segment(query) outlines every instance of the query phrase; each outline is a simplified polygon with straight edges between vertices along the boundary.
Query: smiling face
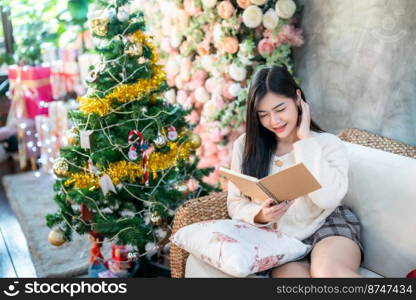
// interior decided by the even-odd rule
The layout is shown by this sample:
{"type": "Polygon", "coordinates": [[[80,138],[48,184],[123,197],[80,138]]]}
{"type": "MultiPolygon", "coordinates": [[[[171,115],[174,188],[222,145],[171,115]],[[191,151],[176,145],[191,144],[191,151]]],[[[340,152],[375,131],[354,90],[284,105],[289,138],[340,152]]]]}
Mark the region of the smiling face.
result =
{"type": "Polygon", "coordinates": [[[272,132],[277,136],[278,140],[285,140],[288,138],[296,136],[298,117],[298,110],[295,101],[291,98],[280,95],[274,93],[268,92],[259,102],[256,109],[260,122],[264,127],[272,132]]]}

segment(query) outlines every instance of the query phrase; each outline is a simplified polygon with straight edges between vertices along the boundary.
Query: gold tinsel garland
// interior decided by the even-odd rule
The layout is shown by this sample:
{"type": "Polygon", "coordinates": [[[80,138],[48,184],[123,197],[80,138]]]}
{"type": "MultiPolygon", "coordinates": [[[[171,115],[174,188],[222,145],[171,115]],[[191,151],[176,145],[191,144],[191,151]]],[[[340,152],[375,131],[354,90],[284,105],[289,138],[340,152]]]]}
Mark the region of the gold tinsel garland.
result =
{"type": "MultiPolygon", "coordinates": [[[[181,145],[173,142],[169,142],[170,151],[166,153],[154,152],[149,156],[147,167],[148,172],[153,174],[153,178],[156,179],[158,170],[159,171],[165,170],[178,163],[178,161],[188,159],[194,148],[191,141],[188,141],[181,145]]],[[[108,174],[115,186],[124,180],[133,183],[143,180],[143,168],[140,162],[139,163],[135,163],[127,161],[120,161],[109,165],[110,166],[102,172],[108,174]]],[[[81,172],[79,173],[72,173],[69,179],[65,181],[65,186],[68,187],[73,184],[75,188],[86,188],[90,189],[100,187],[98,182],[99,178],[93,174],[86,172],[81,172]]]]}
{"type": "Polygon", "coordinates": [[[158,60],[158,55],[154,46],[150,41],[150,37],[147,36],[139,30],[132,34],[131,40],[135,43],[141,43],[149,47],[152,53],[152,56],[150,60],[152,67],[152,77],[148,79],[140,79],[136,84],[123,84],[118,86],[110,93],[103,98],[78,97],[78,101],[80,102],[80,109],[84,114],[95,113],[101,116],[103,116],[110,112],[113,100],[115,99],[119,102],[124,103],[137,99],[138,95],[144,96],[159,87],[166,79],[166,75],[161,66],[156,64],[158,60]]]}

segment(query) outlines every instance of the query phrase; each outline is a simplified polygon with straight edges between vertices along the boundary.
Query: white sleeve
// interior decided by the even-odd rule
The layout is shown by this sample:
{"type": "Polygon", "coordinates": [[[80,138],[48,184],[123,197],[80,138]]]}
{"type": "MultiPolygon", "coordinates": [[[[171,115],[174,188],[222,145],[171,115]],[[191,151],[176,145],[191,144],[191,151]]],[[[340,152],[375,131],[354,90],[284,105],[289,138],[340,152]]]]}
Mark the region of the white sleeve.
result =
{"type": "Polygon", "coordinates": [[[342,141],[337,136],[327,133],[325,137],[312,137],[298,141],[293,144],[296,163],[302,162],[316,178],[323,188],[308,194],[311,199],[315,204],[323,209],[328,209],[337,207],[341,202],[347,192],[348,184],[348,160],[346,148],[342,141]]]}
{"type": "MultiPolygon", "coordinates": [[[[270,224],[263,224],[255,223],[254,220],[255,216],[259,213],[261,209],[261,205],[257,203],[252,201],[248,198],[244,196],[236,186],[229,180],[228,185],[227,207],[229,216],[233,219],[241,220],[256,226],[267,226],[270,224]]],[[[231,169],[238,172],[241,172],[241,166],[242,162],[243,150],[244,146],[243,139],[240,138],[235,141],[233,148],[231,165],[231,169]]]]}

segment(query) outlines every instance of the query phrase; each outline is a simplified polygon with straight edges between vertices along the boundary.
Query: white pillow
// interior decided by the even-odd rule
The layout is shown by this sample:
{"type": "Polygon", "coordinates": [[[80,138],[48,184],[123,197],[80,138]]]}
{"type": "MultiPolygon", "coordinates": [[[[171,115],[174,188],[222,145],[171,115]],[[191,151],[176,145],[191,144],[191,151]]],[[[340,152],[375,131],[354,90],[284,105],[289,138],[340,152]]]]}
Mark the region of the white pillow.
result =
{"type": "Polygon", "coordinates": [[[190,253],[223,272],[235,277],[246,277],[251,274],[272,268],[300,258],[306,254],[310,247],[297,239],[289,237],[278,230],[274,230],[268,227],[259,227],[237,220],[225,219],[227,220],[213,220],[196,223],[183,227],[170,237],[171,242],[190,253]]]}

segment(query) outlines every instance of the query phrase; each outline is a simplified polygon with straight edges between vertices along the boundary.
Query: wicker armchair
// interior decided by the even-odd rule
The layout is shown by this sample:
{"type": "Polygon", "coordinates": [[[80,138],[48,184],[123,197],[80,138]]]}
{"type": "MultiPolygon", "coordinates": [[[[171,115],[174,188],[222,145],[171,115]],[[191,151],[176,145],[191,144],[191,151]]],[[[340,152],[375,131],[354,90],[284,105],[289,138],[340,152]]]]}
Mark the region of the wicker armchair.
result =
{"type": "MultiPolygon", "coordinates": [[[[227,193],[225,192],[211,194],[207,196],[190,200],[183,204],[178,210],[174,219],[172,234],[182,227],[201,221],[216,219],[224,219],[229,218],[226,205],[227,193]]],[[[353,143],[405,156],[411,157],[416,159],[416,147],[409,145],[359,129],[350,128],[344,130],[338,134],[339,138],[347,142],[353,143]]],[[[170,250],[170,256],[171,276],[174,278],[183,278],[185,274],[185,266],[189,253],[182,249],[172,244],[170,250]]]]}

